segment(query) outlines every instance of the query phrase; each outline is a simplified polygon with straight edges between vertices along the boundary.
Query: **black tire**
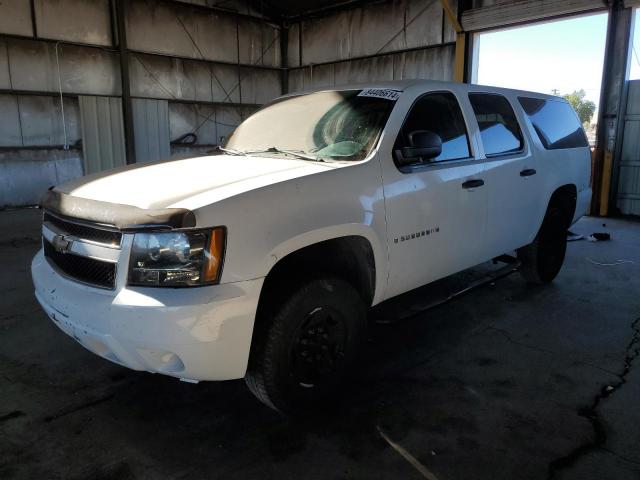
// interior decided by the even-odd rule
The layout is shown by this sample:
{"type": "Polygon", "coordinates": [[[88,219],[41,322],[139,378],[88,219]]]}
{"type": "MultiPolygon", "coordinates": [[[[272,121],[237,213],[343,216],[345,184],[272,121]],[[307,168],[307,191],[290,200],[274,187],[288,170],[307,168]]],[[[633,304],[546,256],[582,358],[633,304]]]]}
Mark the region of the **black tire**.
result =
{"type": "Polygon", "coordinates": [[[283,413],[294,413],[325,402],[333,403],[337,389],[347,377],[354,364],[366,330],[366,310],[363,302],[357,291],[350,284],[339,278],[329,277],[307,281],[275,308],[272,319],[262,319],[267,321],[255,339],[245,380],[250,390],[257,398],[270,407],[283,413]]]}
{"type": "Polygon", "coordinates": [[[540,285],[549,283],[557,276],[561,269],[565,258],[567,243],[567,226],[566,215],[560,208],[550,207],[546,215],[540,230],[533,242],[517,251],[518,258],[521,262],[520,273],[528,283],[540,285]]]}

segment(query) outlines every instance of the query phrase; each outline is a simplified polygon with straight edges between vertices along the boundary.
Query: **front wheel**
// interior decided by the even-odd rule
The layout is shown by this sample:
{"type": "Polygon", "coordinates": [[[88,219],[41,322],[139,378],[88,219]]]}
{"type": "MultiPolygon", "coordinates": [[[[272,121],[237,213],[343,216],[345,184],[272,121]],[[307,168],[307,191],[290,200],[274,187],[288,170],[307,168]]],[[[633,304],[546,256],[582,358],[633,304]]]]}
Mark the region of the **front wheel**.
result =
{"type": "Polygon", "coordinates": [[[539,232],[533,242],[517,251],[518,258],[521,262],[520,272],[526,281],[532,284],[545,284],[551,282],[559,273],[563,264],[567,246],[566,219],[562,209],[551,207],[547,213],[539,232]]]}
{"type": "Polygon", "coordinates": [[[269,323],[260,331],[252,352],[245,381],[254,395],[264,403],[282,413],[305,409],[316,404],[335,400],[335,394],[353,366],[366,329],[366,310],[360,295],[350,284],[339,278],[330,277],[308,281],[282,302],[269,323]]]}

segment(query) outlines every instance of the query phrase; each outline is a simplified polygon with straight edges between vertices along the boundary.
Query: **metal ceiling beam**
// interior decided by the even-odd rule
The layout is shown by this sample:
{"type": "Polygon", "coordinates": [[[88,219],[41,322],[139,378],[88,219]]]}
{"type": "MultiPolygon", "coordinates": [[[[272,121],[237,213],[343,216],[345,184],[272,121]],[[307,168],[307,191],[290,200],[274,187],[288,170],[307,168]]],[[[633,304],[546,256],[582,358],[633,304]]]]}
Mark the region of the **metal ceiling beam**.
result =
{"type": "MultiPolygon", "coordinates": [[[[274,7],[276,9],[281,20],[291,23],[299,22],[310,19],[329,16],[338,12],[354,9],[375,4],[387,3],[390,0],[343,0],[341,1],[327,2],[327,5],[320,7],[313,8],[298,11],[298,13],[290,14],[285,10],[274,7]]],[[[273,6],[273,2],[268,2],[269,4],[273,6]]]]}

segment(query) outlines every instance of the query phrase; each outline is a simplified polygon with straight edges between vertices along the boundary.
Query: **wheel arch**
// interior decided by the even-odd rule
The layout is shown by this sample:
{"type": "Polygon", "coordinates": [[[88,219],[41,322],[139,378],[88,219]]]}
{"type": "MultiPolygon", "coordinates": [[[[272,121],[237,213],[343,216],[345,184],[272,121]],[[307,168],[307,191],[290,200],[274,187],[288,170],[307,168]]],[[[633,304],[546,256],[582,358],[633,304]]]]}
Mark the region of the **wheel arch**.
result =
{"type": "Polygon", "coordinates": [[[559,208],[563,211],[564,217],[566,220],[566,228],[569,228],[575,213],[577,204],[577,195],[578,191],[576,185],[572,184],[567,184],[560,186],[554,190],[550,197],[545,214],[553,207],[559,208]]]}
{"type": "Polygon", "coordinates": [[[370,239],[361,234],[353,233],[316,240],[312,242],[301,242],[291,241],[298,247],[282,246],[279,250],[280,254],[271,254],[275,261],[266,276],[260,296],[259,307],[273,288],[277,287],[277,282],[286,282],[291,283],[295,280],[299,281],[305,278],[318,276],[320,274],[331,274],[342,278],[352,284],[358,291],[367,305],[371,305],[376,295],[376,291],[379,287],[377,276],[378,263],[376,257],[374,247],[370,239]]]}
{"type": "Polygon", "coordinates": [[[380,267],[376,254],[376,246],[367,235],[353,233],[321,239],[315,242],[299,242],[294,239],[275,251],[288,253],[279,255],[266,276],[260,292],[251,344],[252,352],[257,339],[263,335],[276,309],[303,279],[326,275],[338,276],[351,284],[360,294],[366,306],[372,305],[377,297],[382,295],[383,285],[379,285],[380,267]],[[291,248],[294,243],[300,248],[291,248]]]}

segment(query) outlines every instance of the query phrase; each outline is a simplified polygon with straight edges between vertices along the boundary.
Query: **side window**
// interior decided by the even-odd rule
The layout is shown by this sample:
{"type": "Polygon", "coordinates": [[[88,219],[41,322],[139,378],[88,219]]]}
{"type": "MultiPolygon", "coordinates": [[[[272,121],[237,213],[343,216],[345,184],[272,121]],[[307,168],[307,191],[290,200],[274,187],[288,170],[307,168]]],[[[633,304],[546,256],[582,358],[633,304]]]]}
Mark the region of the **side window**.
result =
{"type": "Polygon", "coordinates": [[[537,98],[519,97],[519,101],[533,126],[544,147],[549,150],[571,148],[588,147],[588,140],[576,114],[567,102],[560,100],[548,100],[537,98]]]}
{"type": "Polygon", "coordinates": [[[394,146],[394,152],[402,147],[411,146],[410,136],[413,132],[426,130],[439,135],[442,141],[442,152],[438,157],[431,159],[428,163],[467,158],[470,154],[467,132],[465,124],[459,104],[455,96],[448,92],[428,93],[417,100],[405,120],[394,146]]]}
{"type": "Polygon", "coordinates": [[[469,98],[479,126],[482,140],[487,157],[519,152],[524,146],[524,140],[514,112],[507,99],[503,95],[493,94],[470,93],[469,98]]]}

